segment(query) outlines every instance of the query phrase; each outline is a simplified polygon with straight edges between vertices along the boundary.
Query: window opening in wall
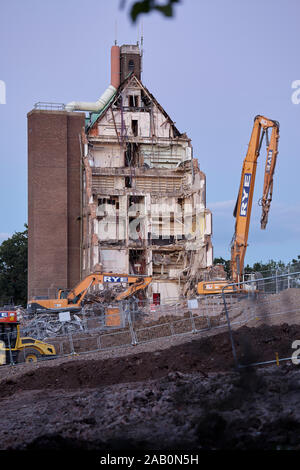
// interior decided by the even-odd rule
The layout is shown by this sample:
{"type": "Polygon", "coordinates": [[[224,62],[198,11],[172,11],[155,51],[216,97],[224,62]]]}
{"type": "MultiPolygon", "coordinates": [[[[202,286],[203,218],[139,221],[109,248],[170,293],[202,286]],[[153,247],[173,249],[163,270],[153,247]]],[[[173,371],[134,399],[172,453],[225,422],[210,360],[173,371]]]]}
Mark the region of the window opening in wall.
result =
{"type": "Polygon", "coordinates": [[[118,196],[114,196],[116,197],[102,198],[98,198],[98,206],[105,205],[110,205],[115,206],[115,209],[119,210],[119,200],[118,196]]]}
{"type": "Polygon", "coordinates": [[[184,199],[182,198],[178,198],[177,200],[179,207],[180,205],[181,211],[183,211],[184,205],[184,199]]]}
{"type": "Polygon", "coordinates": [[[141,90],[141,99],[143,104],[147,107],[151,104],[151,101],[149,97],[145,94],[143,90],[141,90]]]}
{"type": "Polygon", "coordinates": [[[125,179],[125,187],[127,188],[131,188],[132,186],[132,180],[130,176],[126,176],[125,179]]]}
{"type": "Polygon", "coordinates": [[[181,228],[180,232],[181,233],[177,234],[176,239],[185,239],[184,228],[184,198],[178,198],[177,201],[178,206],[177,210],[177,214],[175,214],[176,219],[179,224],[180,224],[181,228]]]}
{"type": "Polygon", "coordinates": [[[137,136],[138,134],[138,120],[132,120],[131,126],[132,128],[132,132],[134,136],[137,136]]]}
{"type": "Polygon", "coordinates": [[[142,228],[141,227],[141,220],[139,216],[139,215],[135,216],[130,216],[128,219],[130,225],[131,223],[132,227],[132,231],[130,231],[129,236],[132,240],[137,240],[135,241],[141,240],[142,233],[141,232],[142,228]]]}
{"type": "Polygon", "coordinates": [[[133,150],[131,144],[132,143],[127,143],[126,147],[125,156],[125,166],[127,167],[132,165],[133,159],[133,150]]]}
{"type": "Polygon", "coordinates": [[[141,204],[141,208],[144,206],[145,202],[145,196],[134,195],[130,195],[132,196],[129,196],[129,208],[132,204],[136,204],[140,205],[138,206],[139,208],[141,204]]]}
{"type": "Polygon", "coordinates": [[[132,242],[140,244],[144,244],[146,242],[145,235],[145,217],[144,219],[145,211],[145,196],[130,195],[128,199],[129,229],[129,238],[132,242]]]}
{"type": "Polygon", "coordinates": [[[139,145],[135,143],[129,142],[128,142],[126,146],[126,150],[124,154],[125,166],[125,167],[134,166],[140,166],[140,158],[139,145]]]}
{"type": "Polygon", "coordinates": [[[139,105],[139,101],[138,99],[139,97],[135,95],[129,95],[128,97],[128,101],[129,107],[138,107],[139,105]]]}
{"type": "Polygon", "coordinates": [[[129,264],[130,274],[146,274],[146,250],[130,249],[129,252],[129,264]]]}
{"type": "Polygon", "coordinates": [[[128,69],[130,72],[134,70],[134,62],[131,58],[128,63],[128,69]]]}

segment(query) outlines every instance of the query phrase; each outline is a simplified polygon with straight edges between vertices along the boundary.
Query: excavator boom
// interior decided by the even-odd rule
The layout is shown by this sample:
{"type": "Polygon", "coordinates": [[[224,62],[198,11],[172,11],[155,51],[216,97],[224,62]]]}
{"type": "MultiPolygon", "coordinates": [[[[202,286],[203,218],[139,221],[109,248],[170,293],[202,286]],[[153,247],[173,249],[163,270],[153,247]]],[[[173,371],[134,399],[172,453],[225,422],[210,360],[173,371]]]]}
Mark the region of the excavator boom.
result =
{"type": "MultiPolygon", "coordinates": [[[[244,260],[248,244],[248,238],[252,206],[256,174],[257,162],[264,137],[266,137],[267,149],[267,154],[265,166],[263,193],[260,203],[262,207],[261,224],[261,228],[265,229],[268,219],[268,215],[272,198],[273,186],[273,179],[278,151],[279,127],[279,122],[258,115],[255,118],[247,153],[243,163],[238,196],[234,212],[234,217],[236,218],[234,235],[231,246],[231,279],[227,284],[240,282],[243,271],[244,264],[244,260]],[[270,128],[271,130],[271,136],[270,141],[268,134],[270,128]]],[[[206,294],[219,293],[223,290],[229,292],[233,292],[232,288],[224,289],[224,281],[206,281],[198,283],[198,294],[206,294]]]]}
{"type": "Polygon", "coordinates": [[[243,272],[244,260],[248,244],[248,238],[253,199],[257,164],[258,159],[264,136],[268,136],[268,129],[272,128],[272,133],[270,143],[267,137],[267,155],[265,167],[265,172],[263,194],[261,201],[262,209],[261,228],[266,228],[272,195],[273,178],[278,150],[279,126],[278,122],[266,118],[262,116],[256,116],[246,156],[243,165],[237,202],[234,214],[236,218],[235,229],[231,250],[231,276],[232,282],[239,283],[243,272]]]}
{"type": "MultiPolygon", "coordinates": [[[[267,142],[267,154],[265,166],[264,182],[263,191],[263,195],[261,201],[262,210],[261,223],[261,228],[265,230],[268,220],[268,215],[272,199],[273,187],[273,176],[275,171],[275,167],[277,159],[278,150],[279,130],[279,123],[273,120],[274,126],[272,130],[270,142],[267,142]]],[[[266,136],[268,140],[268,134],[266,130],[266,136]]]]}
{"type": "Polygon", "coordinates": [[[152,277],[147,276],[123,274],[103,273],[91,273],[76,285],[73,289],[68,292],[60,289],[56,299],[33,299],[28,301],[28,311],[35,311],[38,309],[52,311],[75,310],[79,310],[86,295],[90,288],[95,285],[105,285],[113,283],[118,284],[128,284],[128,288],[116,296],[116,301],[125,299],[133,295],[138,291],[146,288],[152,280],[152,277]]]}
{"type": "Polygon", "coordinates": [[[115,283],[124,283],[129,284],[128,288],[117,296],[115,300],[122,300],[132,295],[137,291],[146,288],[153,278],[145,276],[130,275],[122,274],[124,275],[117,274],[105,273],[101,274],[97,273],[92,273],[85,278],[74,287],[69,293],[67,298],[70,303],[74,301],[80,305],[89,289],[94,285],[100,284],[115,283]]]}

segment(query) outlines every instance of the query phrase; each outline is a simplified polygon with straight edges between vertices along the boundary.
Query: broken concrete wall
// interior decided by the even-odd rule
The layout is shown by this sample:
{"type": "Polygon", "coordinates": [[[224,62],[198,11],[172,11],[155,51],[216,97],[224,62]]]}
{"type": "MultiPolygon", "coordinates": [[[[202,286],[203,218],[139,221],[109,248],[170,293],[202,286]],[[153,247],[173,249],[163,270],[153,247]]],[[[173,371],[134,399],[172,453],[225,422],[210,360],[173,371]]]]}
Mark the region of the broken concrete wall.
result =
{"type": "Polygon", "coordinates": [[[177,298],[189,291],[199,273],[212,264],[211,224],[211,213],[206,207],[206,185],[205,174],[198,168],[198,161],[194,159],[190,139],[184,134],[180,134],[169,117],[154,98],[136,78],[132,77],[122,86],[110,105],[87,132],[88,152],[84,160],[84,174],[85,220],[83,234],[83,255],[86,259],[82,275],[86,275],[96,267],[104,272],[151,275],[153,279],[147,293],[150,300],[166,302],[168,298],[177,298]]]}
{"type": "Polygon", "coordinates": [[[102,249],[100,252],[100,258],[99,262],[104,273],[105,272],[112,272],[121,274],[128,273],[128,252],[125,248],[124,250],[118,249],[102,249]]]}
{"type": "Polygon", "coordinates": [[[106,168],[104,167],[111,168],[116,168],[124,166],[124,153],[120,145],[116,144],[107,144],[104,146],[100,146],[93,148],[93,152],[92,152],[94,160],[94,167],[106,168]]]}

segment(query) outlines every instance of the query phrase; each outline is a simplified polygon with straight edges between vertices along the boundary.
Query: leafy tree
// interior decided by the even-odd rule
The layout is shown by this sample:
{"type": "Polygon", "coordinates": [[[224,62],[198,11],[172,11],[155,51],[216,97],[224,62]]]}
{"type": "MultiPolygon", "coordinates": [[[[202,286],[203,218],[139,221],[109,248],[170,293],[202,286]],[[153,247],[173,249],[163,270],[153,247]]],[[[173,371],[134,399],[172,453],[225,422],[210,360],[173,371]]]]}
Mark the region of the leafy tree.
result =
{"type": "Polygon", "coordinates": [[[300,263],[300,254],[299,256],[298,254],[297,259],[295,259],[293,258],[291,262],[291,264],[293,264],[300,263]]]}
{"type": "Polygon", "coordinates": [[[26,305],[27,293],[27,258],[28,236],[28,228],[26,224],[24,232],[16,232],[9,238],[0,244],[0,300],[1,304],[9,302],[12,299],[15,305],[26,305]]]}
{"type": "MultiPolygon", "coordinates": [[[[133,22],[135,22],[140,14],[146,14],[152,11],[157,11],[161,13],[167,17],[172,17],[174,12],[173,5],[180,2],[180,0],[166,0],[165,4],[163,5],[157,3],[156,0],[141,0],[139,1],[135,1],[132,5],[130,11],[130,16],[133,22]]],[[[124,8],[126,0],[121,0],[120,4],[120,8],[124,8]]]]}
{"type": "Polygon", "coordinates": [[[245,273],[258,272],[262,273],[263,276],[266,277],[273,275],[278,270],[285,270],[286,268],[286,264],[281,261],[269,260],[267,263],[257,262],[254,263],[252,267],[247,264],[244,269],[245,273]]]}

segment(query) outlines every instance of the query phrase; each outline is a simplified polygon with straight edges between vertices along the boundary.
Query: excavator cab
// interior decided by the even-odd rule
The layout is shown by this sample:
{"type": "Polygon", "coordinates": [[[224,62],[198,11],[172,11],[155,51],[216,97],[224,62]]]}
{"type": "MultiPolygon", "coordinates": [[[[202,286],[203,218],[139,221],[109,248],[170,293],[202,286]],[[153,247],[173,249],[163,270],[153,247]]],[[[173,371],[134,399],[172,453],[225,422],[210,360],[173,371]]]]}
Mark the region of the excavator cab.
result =
{"type": "Polygon", "coordinates": [[[59,289],[58,292],[58,299],[66,299],[68,298],[69,290],[61,289],[59,289]]]}
{"type": "Polygon", "coordinates": [[[0,365],[10,363],[9,350],[14,350],[16,345],[18,334],[17,323],[0,323],[0,365]]]}

